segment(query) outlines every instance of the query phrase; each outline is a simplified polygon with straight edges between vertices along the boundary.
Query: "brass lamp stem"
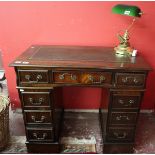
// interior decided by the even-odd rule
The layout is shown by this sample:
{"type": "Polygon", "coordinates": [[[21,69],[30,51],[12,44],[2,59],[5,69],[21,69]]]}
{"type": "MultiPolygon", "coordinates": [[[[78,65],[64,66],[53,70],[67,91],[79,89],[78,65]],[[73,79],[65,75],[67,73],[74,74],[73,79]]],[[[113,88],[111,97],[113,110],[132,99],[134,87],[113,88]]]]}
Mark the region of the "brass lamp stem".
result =
{"type": "Polygon", "coordinates": [[[132,22],[128,27],[126,30],[129,32],[129,31],[135,22],[136,20],[137,19],[133,18],[132,22]]]}

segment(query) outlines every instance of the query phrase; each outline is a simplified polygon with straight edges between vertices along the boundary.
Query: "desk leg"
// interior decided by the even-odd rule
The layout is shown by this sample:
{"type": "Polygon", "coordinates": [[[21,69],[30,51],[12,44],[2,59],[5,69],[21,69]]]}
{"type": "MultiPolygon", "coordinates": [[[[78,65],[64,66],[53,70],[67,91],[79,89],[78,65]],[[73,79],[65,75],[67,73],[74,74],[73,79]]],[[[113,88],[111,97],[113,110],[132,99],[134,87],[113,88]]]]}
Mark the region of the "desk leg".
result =
{"type": "Polygon", "coordinates": [[[107,118],[108,114],[108,106],[109,98],[109,94],[108,90],[107,90],[104,88],[102,88],[101,101],[99,111],[100,120],[99,118],[100,122],[101,130],[103,141],[103,147],[105,143],[106,133],[107,118]]]}
{"type": "Polygon", "coordinates": [[[21,102],[22,100],[23,117],[24,115],[25,128],[27,139],[27,140],[26,144],[28,153],[60,153],[60,146],[59,141],[61,126],[63,115],[62,98],[59,96],[62,96],[62,90],[58,88],[53,88],[55,89],[36,89],[32,90],[26,89],[25,90],[21,92],[19,91],[21,102]],[[47,113],[47,110],[50,115],[44,115],[49,117],[47,119],[50,124],[46,124],[42,121],[38,122],[28,123],[28,121],[35,121],[31,119],[28,120],[27,117],[30,118],[32,117],[29,117],[37,113],[39,115],[42,113],[47,113]],[[34,104],[30,107],[31,106],[25,106],[25,103],[30,105],[32,104],[29,99],[30,97],[33,98],[33,103],[37,103],[38,103],[40,98],[42,97],[44,102],[40,102],[42,103],[40,104],[47,105],[48,102],[50,104],[46,107],[41,105],[37,106],[34,104]],[[43,137],[43,133],[45,133],[47,137],[43,137]],[[33,136],[35,132],[36,136],[33,136]],[[29,111],[28,115],[27,111],[29,111]]]}
{"type": "MultiPolygon", "coordinates": [[[[135,136],[135,131],[139,113],[141,100],[143,93],[142,91],[135,91],[121,90],[117,91],[117,89],[115,90],[110,91],[109,100],[108,111],[106,120],[102,126],[103,138],[104,143],[103,150],[104,153],[133,153],[134,142],[135,136]]],[[[103,122],[103,118],[101,118],[102,123],[103,122]]]]}

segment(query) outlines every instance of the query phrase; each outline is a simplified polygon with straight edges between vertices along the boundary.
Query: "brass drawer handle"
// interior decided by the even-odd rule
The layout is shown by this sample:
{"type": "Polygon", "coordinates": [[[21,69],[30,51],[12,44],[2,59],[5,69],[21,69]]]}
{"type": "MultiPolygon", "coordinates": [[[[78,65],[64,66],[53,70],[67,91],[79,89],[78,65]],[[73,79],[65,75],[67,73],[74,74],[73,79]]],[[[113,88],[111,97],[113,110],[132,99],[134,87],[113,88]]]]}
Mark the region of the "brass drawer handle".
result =
{"type": "Polygon", "coordinates": [[[124,101],[121,99],[118,100],[119,103],[124,105],[124,101]]]}
{"type": "Polygon", "coordinates": [[[123,132],[123,134],[115,132],[113,133],[116,138],[122,139],[126,138],[127,134],[126,132],[123,132]]]}
{"type": "Polygon", "coordinates": [[[119,99],[118,102],[124,106],[130,106],[136,102],[132,99],[131,99],[127,102],[125,102],[121,99],[119,99]]]}
{"type": "Polygon", "coordinates": [[[99,81],[95,81],[95,78],[91,75],[89,75],[88,78],[93,84],[101,84],[104,80],[105,82],[106,77],[105,79],[105,76],[101,75],[100,78],[100,80],[99,81]]]}
{"type": "Polygon", "coordinates": [[[133,79],[133,77],[129,76],[127,77],[123,77],[122,80],[123,83],[127,83],[129,79],[133,79]]]}
{"type": "Polygon", "coordinates": [[[35,116],[31,116],[31,120],[32,119],[34,123],[43,123],[44,122],[46,117],[45,116],[41,116],[41,117],[40,121],[36,120],[36,117],[35,116]]]}
{"type": "Polygon", "coordinates": [[[137,78],[133,78],[135,79],[133,80],[136,85],[139,81],[138,82],[137,78]]]}
{"type": "Polygon", "coordinates": [[[140,81],[135,77],[127,76],[129,77],[123,77],[122,80],[123,83],[127,83],[130,79],[136,84],[140,81]]]}
{"type": "Polygon", "coordinates": [[[128,101],[131,106],[132,103],[133,105],[135,101],[132,99],[131,99],[128,101]]]}
{"type": "Polygon", "coordinates": [[[73,74],[69,73],[62,73],[64,74],[60,74],[59,77],[60,80],[64,80],[65,79],[65,75],[69,75],[71,80],[76,80],[77,78],[77,76],[73,74]]]}
{"type": "Polygon", "coordinates": [[[29,102],[33,105],[41,105],[44,101],[44,99],[43,98],[39,98],[39,101],[37,102],[33,102],[33,98],[29,98],[29,102]]]}
{"type": "Polygon", "coordinates": [[[25,75],[25,79],[29,81],[31,83],[37,83],[43,78],[42,75],[40,75],[40,74],[36,76],[36,80],[35,81],[31,81],[31,76],[29,75],[25,75]]]}
{"type": "Polygon", "coordinates": [[[43,133],[42,137],[38,137],[37,133],[33,133],[33,137],[38,140],[45,140],[47,136],[47,133],[43,133]]]}
{"type": "Polygon", "coordinates": [[[131,119],[127,116],[125,116],[119,115],[121,116],[117,116],[116,119],[118,121],[119,121],[123,119],[127,120],[128,121],[131,119]]]}

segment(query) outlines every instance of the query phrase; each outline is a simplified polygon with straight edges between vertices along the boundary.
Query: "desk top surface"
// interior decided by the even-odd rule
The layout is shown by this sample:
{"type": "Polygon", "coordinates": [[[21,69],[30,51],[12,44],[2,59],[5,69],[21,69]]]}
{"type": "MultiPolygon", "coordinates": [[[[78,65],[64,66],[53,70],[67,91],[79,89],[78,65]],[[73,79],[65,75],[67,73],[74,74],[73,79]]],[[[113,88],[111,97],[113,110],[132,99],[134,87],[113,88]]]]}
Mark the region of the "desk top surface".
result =
{"type": "Polygon", "coordinates": [[[134,57],[127,56],[125,57],[116,55],[112,47],[82,46],[65,46],[43,45],[34,45],[29,48],[12,62],[9,66],[22,66],[49,67],[58,67],[65,68],[63,67],[72,68],[88,68],[109,69],[125,69],[144,70],[151,70],[151,68],[147,62],[140,56],[134,57]]]}

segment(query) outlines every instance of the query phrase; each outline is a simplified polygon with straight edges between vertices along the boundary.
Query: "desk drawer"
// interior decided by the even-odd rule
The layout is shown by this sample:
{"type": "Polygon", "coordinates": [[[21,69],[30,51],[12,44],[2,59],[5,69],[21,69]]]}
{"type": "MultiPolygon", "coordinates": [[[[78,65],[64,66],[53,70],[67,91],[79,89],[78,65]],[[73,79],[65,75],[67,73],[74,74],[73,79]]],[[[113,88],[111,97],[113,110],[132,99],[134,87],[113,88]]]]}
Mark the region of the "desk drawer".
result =
{"type": "Polygon", "coordinates": [[[72,83],[79,84],[94,84],[94,85],[106,83],[107,84],[111,84],[112,74],[113,73],[107,72],[82,72],[76,71],[78,72],[72,71],[56,71],[58,72],[53,72],[53,82],[56,83],[64,83],[68,84],[72,83]]]}
{"type": "Polygon", "coordinates": [[[49,107],[51,103],[50,96],[50,92],[27,92],[23,91],[25,92],[21,92],[21,94],[23,106],[28,108],[29,107],[49,107]]]}
{"type": "Polygon", "coordinates": [[[81,76],[81,83],[84,84],[95,84],[93,85],[98,84],[105,84],[103,83],[107,84],[111,84],[112,74],[113,73],[107,72],[85,72],[87,73],[83,73],[81,76]]]}
{"type": "Polygon", "coordinates": [[[132,109],[137,109],[139,108],[140,100],[140,96],[125,96],[121,95],[123,96],[115,94],[113,95],[112,108],[113,109],[130,108],[130,109],[134,108],[132,109]]]}
{"type": "Polygon", "coordinates": [[[51,110],[47,110],[41,111],[37,110],[39,111],[35,110],[25,110],[24,112],[26,124],[51,124],[52,120],[52,114],[51,110]]]}
{"type": "Polygon", "coordinates": [[[55,71],[57,72],[53,72],[53,82],[56,83],[80,83],[80,72],[68,71],[55,71]]]}
{"type": "Polygon", "coordinates": [[[39,141],[37,142],[41,141],[48,142],[53,142],[54,140],[54,135],[52,127],[51,129],[47,129],[41,128],[39,129],[35,128],[37,129],[32,129],[28,128],[26,132],[27,132],[27,139],[30,141],[39,141]]]}
{"type": "Polygon", "coordinates": [[[49,81],[48,70],[18,70],[19,80],[19,82],[25,84],[23,83],[28,84],[38,84],[49,83],[49,81]]]}
{"type": "Polygon", "coordinates": [[[115,78],[115,82],[117,86],[125,86],[140,87],[144,87],[145,83],[145,74],[140,74],[134,73],[136,74],[132,73],[116,73],[115,78]]]}
{"type": "Polygon", "coordinates": [[[131,124],[134,125],[136,123],[137,117],[137,113],[135,112],[111,112],[109,120],[110,124],[119,124],[126,125],[129,124],[127,125],[131,124]]]}
{"type": "Polygon", "coordinates": [[[109,128],[108,132],[107,133],[107,141],[112,141],[110,142],[115,141],[120,141],[118,142],[125,141],[129,141],[127,142],[131,141],[130,142],[134,140],[134,131],[135,133],[134,128],[120,128],[122,127],[111,128],[113,127],[109,128]]]}

